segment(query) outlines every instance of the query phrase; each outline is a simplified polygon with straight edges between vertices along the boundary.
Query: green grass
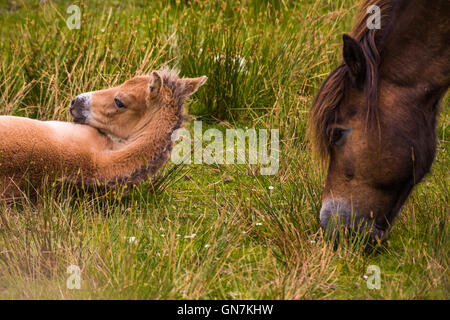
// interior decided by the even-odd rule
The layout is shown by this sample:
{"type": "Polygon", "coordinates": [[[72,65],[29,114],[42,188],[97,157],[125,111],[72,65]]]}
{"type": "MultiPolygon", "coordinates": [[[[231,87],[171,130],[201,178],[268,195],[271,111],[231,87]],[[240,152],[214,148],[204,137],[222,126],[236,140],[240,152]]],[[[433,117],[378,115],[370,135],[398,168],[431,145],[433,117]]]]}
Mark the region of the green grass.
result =
{"type": "MultiPolygon", "coordinates": [[[[43,5],[35,1],[0,1],[0,113],[43,119],[70,120],[68,106],[70,99],[80,93],[108,87],[165,65],[179,68],[183,76],[208,75],[209,81],[195,95],[190,106],[190,115],[204,121],[204,128],[279,128],[281,137],[280,170],[276,176],[260,176],[256,167],[244,165],[190,165],[175,169],[156,193],[148,182],[128,194],[103,197],[73,191],[50,184],[33,202],[27,200],[12,207],[2,204],[0,210],[0,298],[39,299],[316,299],[449,299],[449,206],[450,125],[449,96],[444,102],[438,128],[438,152],[431,174],[415,189],[399,215],[388,243],[375,254],[367,255],[353,245],[344,242],[335,250],[320,237],[318,215],[325,174],[313,160],[305,132],[308,110],[320,84],[339,61],[341,34],[350,30],[357,5],[356,1],[333,0],[265,1],[193,1],[126,1],[73,1],[82,8],[81,30],[69,30],[65,24],[67,4],[56,0],[43,5]],[[369,265],[378,265],[381,270],[381,290],[368,290],[364,276],[369,265]],[[81,267],[81,290],[68,290],[66,284],[70,264],[81,267]],[[238,60],[245,57],[244,67],[238,60]]],[[[174,166],[168,163],[165,173],[174,166]]]]}

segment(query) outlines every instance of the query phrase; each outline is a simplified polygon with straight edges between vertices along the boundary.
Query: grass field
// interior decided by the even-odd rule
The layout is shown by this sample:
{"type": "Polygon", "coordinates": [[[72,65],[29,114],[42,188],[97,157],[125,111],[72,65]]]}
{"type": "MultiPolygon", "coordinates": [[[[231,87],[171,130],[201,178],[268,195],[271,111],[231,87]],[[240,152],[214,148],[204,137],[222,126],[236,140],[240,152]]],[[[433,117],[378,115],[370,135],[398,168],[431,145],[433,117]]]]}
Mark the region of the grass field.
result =
{"type": "MultiPolygon", "coordinates": [[[[42,119],[70,120],[68,104],[79,93],[110,87],[138,74],[145,74],[166,65],[178,68],[183,76],[209,76],[208,82],[194,95],[189,108],[192,119],[203,120],[203,128],[278,128],[280,132],[280,168],[277,175],[263,177],[253,165],[187,165],[170,172],[156,193],[148,182],[128,194],[103,197],[56,188],[50,182],[35,202],[26,200],[14,206],[0,205],[0,298],[7,299],[376,299],[449,299],[449,232],[450,98],[445,98],[438,126],[438,152],[432,171],[410,196],[393,228],[390,240],[375,253],[368,255],[352,244],[342,242],[335,251],[319,234],[319,212],[325,173],[314,160],[305,134],[309,107],[322,81],[340,61],[341,35],[351,29],[358,0],[258,1],[94,1],[1,1],[0,6],[0,113],[42,119]],[[381,289],[369,290],[366,283],[368,265],[378,265],[381,271],[381,289]],[[66,24],[70,3],[81,7],[81,28],[70,30],[66,24]],[[73,291],[66,287],[69,265],[80,266],[81,288],[73,291]]],[[[164,173],[175,166],[169,163],[164,173]]]]}

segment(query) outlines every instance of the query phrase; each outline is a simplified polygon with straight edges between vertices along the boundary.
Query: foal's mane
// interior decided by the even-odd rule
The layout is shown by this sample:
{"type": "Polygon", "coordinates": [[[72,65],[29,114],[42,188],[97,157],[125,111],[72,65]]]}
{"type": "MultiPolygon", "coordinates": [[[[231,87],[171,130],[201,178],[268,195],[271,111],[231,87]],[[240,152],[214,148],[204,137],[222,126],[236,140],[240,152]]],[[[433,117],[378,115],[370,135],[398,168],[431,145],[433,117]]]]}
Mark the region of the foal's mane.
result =
{"type": "MultiPolygon", "coordinates": [[[[357,17],[357,22],[350,35],[359,42],[364,54],[366,61],[365,80],[364,93],[366,97],[366,105],[367,109],[366,118],[366,123],[368,126],[378,123],[377,112],[378,94],[377,96],[378,84],[378,68],[380,61],[380,52],[385,38],[392,28],[393,23],[394,7],[403,0],[365,0],[357,17]],[[366,22],[371,13],[367,14],[367,8],[372,5],[377,5],[381,11],[381,29],[369,29],[366,22]]],[[[352,84],[350,76],[350,70],[343,61],[328,77],[322,85],[313,103],[310,113],[310,117],[308,130],[309,136],[313,142],[314,150],[320,158],[326,161],[328,158],[330,150],[330,138],[328,137],[327,130],[331,124],[336,122],[339,108],[345,98],[347,90],[352,84]]]]}
{"type": "Polygon", "coordinates": [[[164,85],[165,85],[171,90],[176,101],[177,106],[181,106],[182,105],[182,101],[180,101],[181,93],[179,86],[179,84],[177,81],[179,78],[179,71],[176,69],[172,69],[168,67],[164,67],[164,68],[158,71],[158,72],[162,79],[164,85]]]}
{"type": "Polygon", "coordinates": [[[185,83],[178,81],[180,79],[179,74],[179,69],[172,69],[168,67],[164,67],[164,68],[158,71],[162,79],[164,85],[168,87],[172,91],[173,97],[178,108],[182,108],[184,104],[185,97],[185,83]]]}

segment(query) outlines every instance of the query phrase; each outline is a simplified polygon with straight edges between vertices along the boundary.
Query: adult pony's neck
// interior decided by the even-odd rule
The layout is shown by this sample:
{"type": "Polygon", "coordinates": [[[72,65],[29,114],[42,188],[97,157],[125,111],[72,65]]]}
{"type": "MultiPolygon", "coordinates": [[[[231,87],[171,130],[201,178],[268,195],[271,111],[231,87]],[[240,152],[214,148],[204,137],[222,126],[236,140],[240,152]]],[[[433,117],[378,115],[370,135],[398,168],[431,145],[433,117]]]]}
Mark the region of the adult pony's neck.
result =
{"type": "Polygon", "coordinates": [[[374,109],[378,101],[376,95],[378,85],[381,80],[387,80],[399,86],[427,86],[427,95],[436,94],[442,96],[450,85],[448,74],[450,74],[450,52],[449,48],[450,38],[450,0],[435,0],[431,2],[427,0],[367,0],[361,8],[358,21],[351,33],[352,37],[360,42],[369,63],[366,81],[369,90],[367,94],[368,99],[373,101],[374,109]],[[368,29],[367,22],[374,11],[366,11],[372,4],[380,8],[381,16],[381,29],[368,29]]]}
{"type": "MultiPolygon", "coordinates": [[[[326,164],[330,151],[330,145],[326,130],[334,122],[349,89],[355,81],[364,87],[364,94],[366,106],[366,126],[372,126],[376,127],[379,122],[379,95],[382,87],[387,83],[392,86],[383,92],[391,91],[397,94],[402,90],[405,96],[412,97],[414,101],[409,101],[400,105],[419,106],[427,104],[432,106],[426,115],[435,118],[437,107],[444,94],[449,86],[450,62],[450,27],[450,0],[435,0],[432,4],[427,0],[366,0],[362,6],[355,25],[351,33],[352,38],[357,42],[364,56],[363,79],[354,80],[351,76],[352,72],[344,61],[332,72],[322,85],[313,103],[309,121],[308,134],[313,142],[315,152],[326,164]],[[368,10],[371,6],[375,6],[381,10],[381,29],[369,29],[367,23],[375,12],[368,10]]],[[[435,127],[435,121],[430,118],[431,127],[435,127]]]]}
{"type": "Polygon", "coordinates": [[[381,77],[399,86],[415,86],[419,89],[426,89],[426,95],[443,95],[450,85],[449,75],[450,71],[450,52],[449,48],[450,38],[450,0],[435,0],[431,2],[426,0],[408,1],[393,1],[397,3],[394,9],[392,19],[395,23],[390,28],[389,32],[379,45],[381,51],[380,72],[381,77]]]}
{"type": "Polygon", "coordinates": [[[381,131],[387,134],[393,126],[401,129],[397,131],[411,147],[413,155],[414,175],[401,192],[395,205],[386,217],[387,221],[391,221],[406,199],[414,185],[420,181],[430,169],[436,153],[436,135],[435,131],[440,104],[450,85],[450,0],[380,0],[367,2],[363,10],[373,3],[381,8],[381,30],[370,30],[364,25],[367,15],[357,24],[352,34],[360,43],[363,48],[368,65],[365,90],[369,111],[381,117],[381,131]]]}
{"type": "MultiPolygon", "coordinates": [[[[407,120],[398,120],[396,125],[417,130],[410,133],[415,151],[415,183],[419,182],[429,169],[436,153],[435,140],[436,140],[435,131],[440,104],[450,85],[450,0],[435,0],[431,2],[426,0],[398,0],[393,2],[391,17],[392,22],[377,44],[380,51],[379,74],[379,89],[389,93],[384,95],[399,102],[394,104],[397,116],[407,120]]],[[[394,114],[387,109],[386,113],[394,114]]]]}

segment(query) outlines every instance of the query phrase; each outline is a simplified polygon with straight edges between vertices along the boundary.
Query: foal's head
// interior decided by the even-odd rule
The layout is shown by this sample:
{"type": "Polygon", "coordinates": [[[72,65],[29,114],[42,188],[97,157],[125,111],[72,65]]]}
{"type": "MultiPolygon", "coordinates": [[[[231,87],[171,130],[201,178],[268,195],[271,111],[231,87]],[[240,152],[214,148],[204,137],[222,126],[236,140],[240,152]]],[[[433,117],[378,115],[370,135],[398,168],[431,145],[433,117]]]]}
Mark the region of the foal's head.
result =
{"type": "Polygon", "coordinates": [[[165,69],[161,71],[154,71],[148,76],[138,76],[129,80],[118,86],[108,89],[80,94],[71,101],[70,112],[75,122],[89,125],[98,129],[103,132],[122,139],[127,139],[142,131],[161,108],[172,106],[181,108],[185,98],[193,94],[206,80],[205,76],[197,78],[179,78],[176,71],[165,69]]]}

